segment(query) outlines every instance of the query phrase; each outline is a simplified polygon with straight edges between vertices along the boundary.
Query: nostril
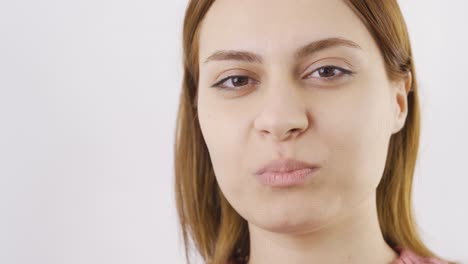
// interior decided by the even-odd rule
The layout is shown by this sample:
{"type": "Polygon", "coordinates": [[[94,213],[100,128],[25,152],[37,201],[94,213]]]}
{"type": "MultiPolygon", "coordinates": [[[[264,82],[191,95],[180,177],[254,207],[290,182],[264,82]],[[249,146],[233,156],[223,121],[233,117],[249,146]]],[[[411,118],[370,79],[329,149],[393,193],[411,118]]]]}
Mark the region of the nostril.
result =
{"type": "Polygon", "coordinates": [[[293,129],[292,129],[286,134],[291,135],[297,136],[300,135],[303,131],[303,129],[299,128],[295,128],[293,129]]]}
{"type": "Polygon", "coordinates": [[[293,128],[295,129],[291,129],[289,133],[298,133],[302,130],[299,128],[293,128]]]}

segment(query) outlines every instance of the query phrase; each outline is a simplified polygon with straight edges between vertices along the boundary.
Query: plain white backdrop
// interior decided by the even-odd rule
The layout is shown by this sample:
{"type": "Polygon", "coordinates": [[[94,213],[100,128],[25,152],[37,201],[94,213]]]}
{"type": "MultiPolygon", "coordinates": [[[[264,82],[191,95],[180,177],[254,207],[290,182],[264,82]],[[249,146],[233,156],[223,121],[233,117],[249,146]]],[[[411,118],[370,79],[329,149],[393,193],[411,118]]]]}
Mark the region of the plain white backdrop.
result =
{"type": "MultiPolygon", "coordinates": [[[[56,1],[4,0],[0,2],[0,263],[11,264],[185,263],[178,229],[173,192],[173,148],[176,113],[182,75],[182,23],[187,1],[136,0],[132,1],[106,0],[56,1]]],[[[410,31],[422,101],[422,143],[414,183],[414,204],[419,227],[427,244],[443,257],[468,263],[468,164],[468,94],[466,64],[468,57],[467,16],[468,2],[461,0],[399,0],[410,31]]]]}

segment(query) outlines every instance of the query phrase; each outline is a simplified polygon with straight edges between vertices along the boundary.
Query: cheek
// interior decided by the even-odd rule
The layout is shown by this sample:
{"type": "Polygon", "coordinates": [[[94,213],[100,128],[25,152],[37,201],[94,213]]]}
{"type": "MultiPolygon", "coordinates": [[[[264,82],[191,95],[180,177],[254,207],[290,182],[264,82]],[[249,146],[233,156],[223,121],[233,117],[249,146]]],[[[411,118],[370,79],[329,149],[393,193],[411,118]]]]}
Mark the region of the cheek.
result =
{"type": "Polygon", "coordinates": [[[369,87],[368,89],[364,87],[361,92],[356,91],[338,102],[329,104],[330,108],[323,116],[324,129],[322,131],[324,137],[330,149],[331,155],[330,165],[335,175],[340,178],[336,180],[337,188],[349,192],[348,195],[354,195],[368,191],[377,186],[380,180],[385,164],[389,138],[389,128],[390,116],[387,108],[388,102],[383,92],[376,92],[384,89],[381,87],[369,87]]]}
{"type": "Polygon", "coordinates": [[[215,174],[219,185],[224,193],[225,187],[232,189],[226,191],[230,192],[238,187],[240,176],[235,174],[239,172],[239,166],[241,165],[246,147],[246,143],[244,139],[246,118],[241,116],[232,108],[225,105],[221,105],[221,100],[214,98],[210,98],[210,95],[205,96],[201,94],[199,98],[198,117],[202,134],[207,146],[215,174]]]}

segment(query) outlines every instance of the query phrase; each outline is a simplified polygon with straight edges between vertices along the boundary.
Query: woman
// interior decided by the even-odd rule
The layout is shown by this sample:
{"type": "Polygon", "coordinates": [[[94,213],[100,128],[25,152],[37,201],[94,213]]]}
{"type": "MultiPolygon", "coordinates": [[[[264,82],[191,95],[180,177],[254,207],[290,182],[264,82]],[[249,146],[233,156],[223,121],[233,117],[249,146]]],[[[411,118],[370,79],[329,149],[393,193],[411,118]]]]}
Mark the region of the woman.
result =
{"type": "Polygon", "coordinates": [[[412,180],[418,149],[420,116],[414,65],[406,26],[396,0],[269,1],[265,0],[227,1],[200,0],[190,2],[186,11],[183,34],[184,76],[179,108],[175,149],[175,182],[177,206],[188,260],[191,241],[207,263],[361,263],[447,263],[426,247],[418,235],[411,207],[412,180]]]}

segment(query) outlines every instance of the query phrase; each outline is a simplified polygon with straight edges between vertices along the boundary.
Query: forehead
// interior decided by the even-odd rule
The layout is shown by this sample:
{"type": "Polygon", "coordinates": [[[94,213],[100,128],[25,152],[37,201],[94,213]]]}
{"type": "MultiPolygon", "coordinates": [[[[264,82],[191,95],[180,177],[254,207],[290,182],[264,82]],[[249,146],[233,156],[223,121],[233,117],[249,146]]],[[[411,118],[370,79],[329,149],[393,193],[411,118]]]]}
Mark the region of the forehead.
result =
{"type": "Polygon", "coordinates": [[[355,42],[365,49],[375,49],[372,38],[359,18],[343,0],[217,0],[213,4],[203,20],[200,30],[199,56],[202,61],[217,49],[238,49],[249,50],[263,55],[267,58],[271,56],[286,56],[290,57],[294,49],[307,43],[316,40],[333,37],[345,38],[355,42]]]}

